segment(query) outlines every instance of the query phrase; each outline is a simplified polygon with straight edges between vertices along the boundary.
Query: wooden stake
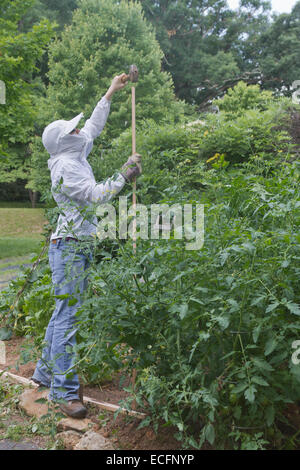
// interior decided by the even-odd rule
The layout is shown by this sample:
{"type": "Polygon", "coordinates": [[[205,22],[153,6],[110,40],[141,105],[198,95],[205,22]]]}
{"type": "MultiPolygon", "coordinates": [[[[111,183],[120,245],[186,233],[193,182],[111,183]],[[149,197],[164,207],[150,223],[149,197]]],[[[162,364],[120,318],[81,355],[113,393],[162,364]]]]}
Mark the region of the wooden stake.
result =
{"type": "MultiPolygon", "coordinates": [[[[132,154],[136,154],[136,107],[135,92],[135,88],[133,85],[132,90],[132,154]]],[[[136,218],[134,218],[133,223],[133,247],[134,255],[136,252],[136,218]]],[[[134,179],[133,184],[133,203],[134,213],[136,209],[136,179],[134,179]]]]}
{"type": "MultiPolygon", "coordinates": [[[[97,406],[102,409],[104,409],[108,411],[115,412],[119,410],[122,414],[127,414],[135,417],[139,419],[144,419],[147,415],[143,413],[132,410],[128,410],[125,408],[110,403],[97,401],[97,400],[84,396],[83,399],[84,402],[93,404],[97,406]]],[[[2,377],[3,377],[15,383],[19,383],[26,387],[37,388],[39,386],[32,381],[32,380],[10,373],[6,371],[0,370],[0,381],[2,377]]]]}
{"type": "MultiPolygon", "coordinates": [[[[136,107],[135,92],[135,88],[133,85],[132,90],[132,154],[136,154],[136,107]]],[[[135,217],[133,221],[133,250],[134,256],[136,253],[136,177],[133,182],[133,205],[135,217]]],[[[132,379],[131,380],[133,388],[135,388],[136,378],[136,369],[133,369],[132,379]]],[[[137,405],[135,399],[132,403],[133,410],[136,410],[137,405]]]]}

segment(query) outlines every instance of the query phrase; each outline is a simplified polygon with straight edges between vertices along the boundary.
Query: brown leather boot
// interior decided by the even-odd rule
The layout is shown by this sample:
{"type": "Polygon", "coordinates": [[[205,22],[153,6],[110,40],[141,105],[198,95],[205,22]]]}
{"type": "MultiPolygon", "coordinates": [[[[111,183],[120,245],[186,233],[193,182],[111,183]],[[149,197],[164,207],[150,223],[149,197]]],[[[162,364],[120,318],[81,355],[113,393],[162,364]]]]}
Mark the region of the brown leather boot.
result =
{"type": "Polygon", "coordinates": [[[60,404],[60,408],[63,412],[64,413],[69,416],[76,419],[84,419],[87,413],[87,410],[79,400],[73,400],[62,404],[60,404]]]}

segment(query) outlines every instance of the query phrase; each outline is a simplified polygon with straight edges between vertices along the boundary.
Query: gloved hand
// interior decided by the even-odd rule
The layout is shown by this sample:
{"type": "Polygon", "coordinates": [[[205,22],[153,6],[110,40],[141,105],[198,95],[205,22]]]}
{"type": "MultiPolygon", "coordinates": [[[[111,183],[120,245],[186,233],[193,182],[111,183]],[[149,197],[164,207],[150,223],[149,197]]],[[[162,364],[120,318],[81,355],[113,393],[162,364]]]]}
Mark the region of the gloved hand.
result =
{"type": "Polygon", "coordinates": [[[122,174],[127,182],[129,182],[133,181],[136,177],[140,176],[142,172],[141,159],[141,155],[137,154],[135,154],[130,157],[129,158],[125,164],[123,165],[122,170],[125,170],[120,174],[122,174]]]}

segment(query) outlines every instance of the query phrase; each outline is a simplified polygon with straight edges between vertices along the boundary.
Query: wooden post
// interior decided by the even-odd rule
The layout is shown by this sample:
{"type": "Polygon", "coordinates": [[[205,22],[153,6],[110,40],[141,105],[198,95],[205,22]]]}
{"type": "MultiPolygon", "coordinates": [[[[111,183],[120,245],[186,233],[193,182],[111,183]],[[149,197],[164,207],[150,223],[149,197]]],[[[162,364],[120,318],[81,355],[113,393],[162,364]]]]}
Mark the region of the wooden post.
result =
{"type": "MultiPolygon", "coordinates": [[[[133,85],[132,90],[132,154],[136,154],[136,116],[135,95],[135,88],[133,85]]],[[[136,217],[133,221],[133,247],[134,255],[136,252],[136,217]]],[[[133,182],[133,203],[134,213],[136,209],[136,177],[133,182]]]]}
{"type": "MultiPolygon", "coordinates": [[[[136,107],[135,92],[135,88],[133,85],[132,90],[132,154],[136,154],[136,107]]],[[[136,254],[136,177],[133,182],[133,205],[135,217],[133,221],[133,253],[136,254]]],[[[133,369],[132,379],[132,383],[133,389],[135,388],[136,376],[136,369],[133,369]]],[[[132,409],[136,411],[136,403],[134,400],[132,404],[132,409]]]]}

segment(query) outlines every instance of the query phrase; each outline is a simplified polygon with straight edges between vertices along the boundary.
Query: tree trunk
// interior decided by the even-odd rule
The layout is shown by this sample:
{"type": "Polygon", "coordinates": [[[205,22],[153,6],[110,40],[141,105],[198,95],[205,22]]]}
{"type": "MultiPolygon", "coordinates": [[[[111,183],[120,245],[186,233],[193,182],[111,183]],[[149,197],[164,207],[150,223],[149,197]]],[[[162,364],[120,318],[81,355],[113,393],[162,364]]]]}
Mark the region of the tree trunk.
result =
{"type": "Polygon", "coordinates": [[[35,208],[36,206],[37,196],[37,192],[35,191],[31,191],[33,190],[29,189],[29,196],[32,206],[32,208],[35,208]]]}

